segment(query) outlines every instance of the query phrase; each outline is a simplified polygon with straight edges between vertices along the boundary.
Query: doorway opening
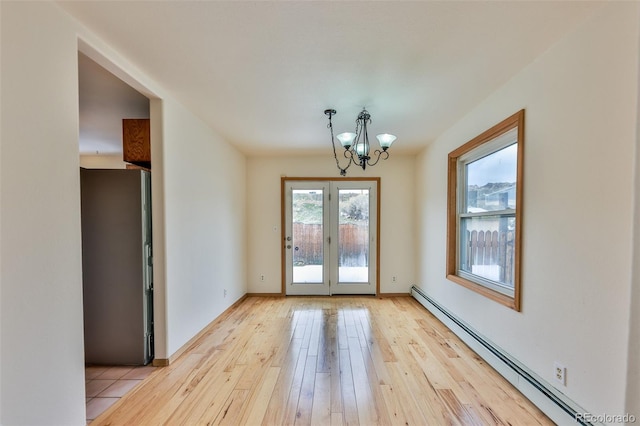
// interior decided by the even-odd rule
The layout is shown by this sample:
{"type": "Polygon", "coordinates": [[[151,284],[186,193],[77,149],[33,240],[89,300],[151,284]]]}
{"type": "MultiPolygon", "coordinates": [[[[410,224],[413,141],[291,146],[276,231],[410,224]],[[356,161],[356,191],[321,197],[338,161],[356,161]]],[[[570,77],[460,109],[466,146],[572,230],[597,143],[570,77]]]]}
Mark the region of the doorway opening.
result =
{"type": "MultiPolygon", "coordinates": [[[[79,104],[79,137],[83,271],[83,291],[85,342],[85,363],[104,365],[147,365],[153,358],[153,291],[150,162],[144,170],[125,161],[125,122],[142,121],[149,125],[150,113],[150,99],[100,65],[87,55],[78,51],[79,104]]],[[[147,132],[136,132],[142,135],[140,144],[150,145],[147,132]]]]}
{"type": "Polygon", "coordinates": [[[283,232],[282,259],[283,295],[334,295],[343,294],[375,295],[379,293],[379,213],[380,209],[379,196],[380,178],[346,179],[308,178],[282,178],[282,226],[283,232]]]}

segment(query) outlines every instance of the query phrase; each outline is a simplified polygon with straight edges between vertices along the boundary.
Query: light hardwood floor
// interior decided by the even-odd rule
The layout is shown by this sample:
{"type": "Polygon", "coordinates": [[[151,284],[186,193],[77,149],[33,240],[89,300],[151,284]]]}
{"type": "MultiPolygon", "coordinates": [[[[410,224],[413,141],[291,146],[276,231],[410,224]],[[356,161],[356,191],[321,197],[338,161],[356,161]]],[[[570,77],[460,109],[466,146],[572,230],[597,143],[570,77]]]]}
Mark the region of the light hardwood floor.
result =
{"type": "Polygon", "coordinates": [[[378,424],[433,425],[552,425],[551,421],[412,298],[330,297],[249,297],[223,315],[207,329],[206,333],[170,366],[159,369],[92,423],[92,425],[188,425],[195,424],[270,425],[374,425],[378,424]]]}

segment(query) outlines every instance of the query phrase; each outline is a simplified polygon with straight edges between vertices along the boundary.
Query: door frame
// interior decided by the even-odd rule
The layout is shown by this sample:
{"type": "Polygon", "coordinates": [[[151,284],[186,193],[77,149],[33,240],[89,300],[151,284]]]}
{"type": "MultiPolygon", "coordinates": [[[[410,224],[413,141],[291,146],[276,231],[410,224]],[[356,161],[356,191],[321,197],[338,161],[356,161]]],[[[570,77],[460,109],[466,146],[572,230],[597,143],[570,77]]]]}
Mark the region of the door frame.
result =
{"type": "Polygon", "coordinates": [[[289,181],[296,181],[300,182],[309,181],[335,182],[346,181],[368,181],[375,182],[377,195],[376,200],[376,207],[377,219],[375,229],[376,236],[375,251],[376,260],[375,269],[375,275],[376,285],[375,294],[377,297],[380,293],[380,251],[381,197],[381,177],[353,177],[355,178],[339,177],[334,178],[328,177],[290,177],[282,176],[281,179],[281,269],[281,295],[286,297],[286,234],[285,211],[286,207],[285,192],[285,183],[289,181]]]}

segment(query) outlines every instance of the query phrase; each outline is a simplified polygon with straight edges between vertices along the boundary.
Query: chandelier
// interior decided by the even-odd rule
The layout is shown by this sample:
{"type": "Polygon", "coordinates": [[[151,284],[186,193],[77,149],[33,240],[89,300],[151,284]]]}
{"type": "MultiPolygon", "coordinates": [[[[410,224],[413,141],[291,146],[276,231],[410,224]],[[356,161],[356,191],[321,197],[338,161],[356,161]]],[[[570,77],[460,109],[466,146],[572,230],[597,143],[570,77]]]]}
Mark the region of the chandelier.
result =
{"type": "Polygon", "coordinates": [[[330,131],[334,157],[341,176],[346,176],[347,169],[353,164],[358,166],[365,170],[367,166],[375,166],[381,158],[386,160],[389,156],[388,150],[397,137],[386,133],[375,136],[379,142],[381,149],[376,149],[370,156],[370,145],[367,130],[367,125],[371,123],[370,113],[365,108],[360,112],[356,120],[356,126],[355,133],[347,132],[339,134],[335,136],[340,142],[344,150],[344,157],[349,161],[345,167],[341,167],[336,152],[332,122],[332,116],[336,114],[336,109],[327,109],[323,112],[328,116],[329,122],[328,127],[330,131]]]}

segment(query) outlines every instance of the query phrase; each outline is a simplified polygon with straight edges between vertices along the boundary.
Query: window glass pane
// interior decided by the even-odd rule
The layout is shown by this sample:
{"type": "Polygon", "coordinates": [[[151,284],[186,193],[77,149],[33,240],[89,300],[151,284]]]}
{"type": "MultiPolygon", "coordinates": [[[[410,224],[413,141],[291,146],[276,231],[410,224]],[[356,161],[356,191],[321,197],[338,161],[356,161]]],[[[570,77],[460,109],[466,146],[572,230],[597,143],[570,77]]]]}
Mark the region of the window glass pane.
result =
{"type": "Polygon", "coordinates": [[[292,240],[293,260],[293,283],[323,283],[323,190],[292,190],[292,240]]]}
{"type": "Polygon", "coordinates": [[[466,180],[465,203],[465,213],[472,213],[510,209],[516,209],[517,144],[513,144],[491,154],[476,160],[465,165],[466,180]]]}
{"type": "Polygon", "coordinates": [[[338,265],[338,282],[365,283],[369,281],[369,189],[346,190],[340,189],[339,194],[338,265]]]}
{"type": "Polygon", "coordinates": [[[514,288],[515,257],[514,242],[516,220],[514,216],[508,216],[489,216],[461,218],[460,235],[460,270],[495,282],[507,288],[514,288]]]}

